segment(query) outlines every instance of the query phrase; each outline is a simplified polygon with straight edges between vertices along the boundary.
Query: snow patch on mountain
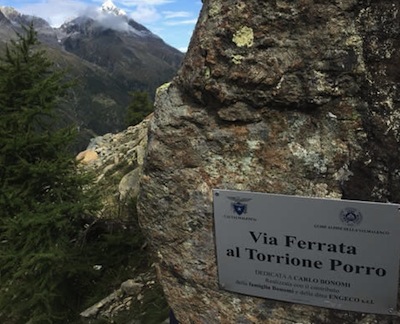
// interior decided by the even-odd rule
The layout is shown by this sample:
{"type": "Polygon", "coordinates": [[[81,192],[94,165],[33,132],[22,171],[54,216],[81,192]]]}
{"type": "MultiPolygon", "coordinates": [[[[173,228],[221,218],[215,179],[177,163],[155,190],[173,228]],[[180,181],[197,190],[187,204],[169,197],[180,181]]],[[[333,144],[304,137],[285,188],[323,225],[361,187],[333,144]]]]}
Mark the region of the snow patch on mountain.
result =
{"type": "Polygon", "coordinates": [[[123,10],[119,8],[110,0],[106,0],[99,9],[98,13],[100,13],[94,17],[91,17],[99,23],[102,27],[111,29],[123,32],[127,32],[133,34],[137,36],[144,37],[155,36],[146,28],[138,24],[131,19],[129,19],[127,13],[123,10]]]}
{"type": "Polygon", "coordinates": [[[6,18],[15,26],[20,26],[22,20],[22,16],[21,13],[20,13],[12,7],[6,6],[0,6],[0,9],[6,18]]]}
{"type": "Polygon", "coordinates": [[[106,0],[102,5],[100,9],[102,12],[116,14],[114,15],[121,16],[125,16],[127,15],[125,11],[117,7],[111,0],[106,0]]]}

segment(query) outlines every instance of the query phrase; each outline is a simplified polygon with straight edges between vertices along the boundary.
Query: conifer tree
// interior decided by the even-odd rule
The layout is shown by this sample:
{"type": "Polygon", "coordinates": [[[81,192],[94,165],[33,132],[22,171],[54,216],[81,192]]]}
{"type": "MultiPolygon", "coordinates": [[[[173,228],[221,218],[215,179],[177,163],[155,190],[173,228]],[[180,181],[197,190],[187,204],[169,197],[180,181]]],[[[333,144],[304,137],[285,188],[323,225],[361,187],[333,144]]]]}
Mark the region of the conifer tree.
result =
{"type": "Polygon", "coordinates": [[[76,163],[68,148],[75,135],[72,128],[56,129],[55,108],[59,99],[69,86],[62,71],[57,71],[40,47],[35,30],[31,26],[23,31],[6,49],[4,56],[0,58],[0,323],[68,323],[71,314],[75,314],[79,304],[81,279],[90,268],[87,261],[81,256],[79,248],[80,237],[87,219],[99,206],[98,201],[92,193],[86,189],[90,181],[88,177],[78,172],[76,163]]]}
{"type": "Polygon", "coordinates": [[[153,111],[153,104],[149,98],[148,92],[143,91],[135,91],[129,93],[132,98],[132,100],[127,109],[126,122],[127,126],[135,125],[139,123],[148,115],[153,111]]]}

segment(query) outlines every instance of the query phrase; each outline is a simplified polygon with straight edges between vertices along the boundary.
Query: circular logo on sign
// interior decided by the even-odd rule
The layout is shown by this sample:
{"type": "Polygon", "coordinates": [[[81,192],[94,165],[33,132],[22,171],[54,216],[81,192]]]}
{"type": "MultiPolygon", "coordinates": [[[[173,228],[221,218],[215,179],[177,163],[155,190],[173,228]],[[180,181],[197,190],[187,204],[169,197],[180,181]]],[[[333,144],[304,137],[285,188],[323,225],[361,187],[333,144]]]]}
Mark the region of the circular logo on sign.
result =
{"type": "Polygon", "coordinates": [[[340,212],[340,218],[342,222],[350,226],[358,225],[362,220],[362,215],[360,211],[354,208],[349,207],[344,209],[340,212]]]}

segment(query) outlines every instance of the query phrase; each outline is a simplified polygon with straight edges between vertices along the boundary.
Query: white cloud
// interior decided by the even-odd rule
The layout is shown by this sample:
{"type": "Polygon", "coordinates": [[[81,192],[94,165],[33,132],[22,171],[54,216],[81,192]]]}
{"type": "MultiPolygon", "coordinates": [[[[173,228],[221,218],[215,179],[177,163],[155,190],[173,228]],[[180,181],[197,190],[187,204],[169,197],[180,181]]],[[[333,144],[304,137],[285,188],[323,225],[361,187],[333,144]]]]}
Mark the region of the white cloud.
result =
{"type": "Polygon", "coordinates": [[[163,11],[164,18],[168,19],[177,18],[186,18],[191,16],[192,14],[190,12],[184,11],[163,11]]]}
{"type": "Polygon", "coordinates": [[[132,11],[130,15],[134,20],[144,24],[148,23],[152,23],[159,20],[161,17],[160,13],[158,12],[156,8],[152,6],[142,5],[138,5],[136,9],[132,11]]]}
{"type": "Polygon", "coordinates": [[[186,25],[193,25],[197,23],[197,19],[191,19],[187,20],[173,21],[167,21],[166,20],[165,25],[171,26],[186,25]]]}
{"type": "Polygon", "coordinates": [[[133,28],[129,26],[128,22],[119,16],[117,16],[106,14],[100,14],[97,21],[101,24],[102,27],[107,28],[108,28],[120,31],[128,31],[132,29],[133,28]]]}
{"type": "Polygon", "coordinates": [[[128,12],[130,17],[142,24],[150,24],[158,21],[163,17],[157,8],[157,6],[163,5],[175,2],[175,0],[120,0],[115,2],[124,7],[124,10],[128,12]]]}
{"type": "Polygon", "coordinates": [[[87,10],[88,4],[78,0],[71,0],[67,1],[59,0],[48,0],[30,4],[25,4],[21,6],[15,6],[17,10],[25,14],[27,14],[41,17],[45,19],[53,26],[59,27],[65,20],[71,18],[76,17],[83,12],[87,10]]]}
{"type": "Polygon", "coordinates": [[[166,4],[176,2],[172,0],[123,0],[118,2],[125,6],[154,6],[166,4]]]}

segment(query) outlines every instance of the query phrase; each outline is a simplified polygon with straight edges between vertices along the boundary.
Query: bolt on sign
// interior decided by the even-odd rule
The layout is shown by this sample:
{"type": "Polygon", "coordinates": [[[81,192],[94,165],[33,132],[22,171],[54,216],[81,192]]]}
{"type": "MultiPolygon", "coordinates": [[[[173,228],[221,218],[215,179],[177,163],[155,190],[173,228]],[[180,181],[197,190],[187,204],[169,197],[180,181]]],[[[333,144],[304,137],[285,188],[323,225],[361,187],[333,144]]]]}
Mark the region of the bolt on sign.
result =
{"type": "Polygon", "coordinates": [[[221,289],[253,296],[343,310],[382,314],[398,315],[397,304],[400,248],[400,220],[399,205],[393,204],[314,198],[225,190],[214,190],[214,214],[216,247],[219,281],[221,289]]]}

